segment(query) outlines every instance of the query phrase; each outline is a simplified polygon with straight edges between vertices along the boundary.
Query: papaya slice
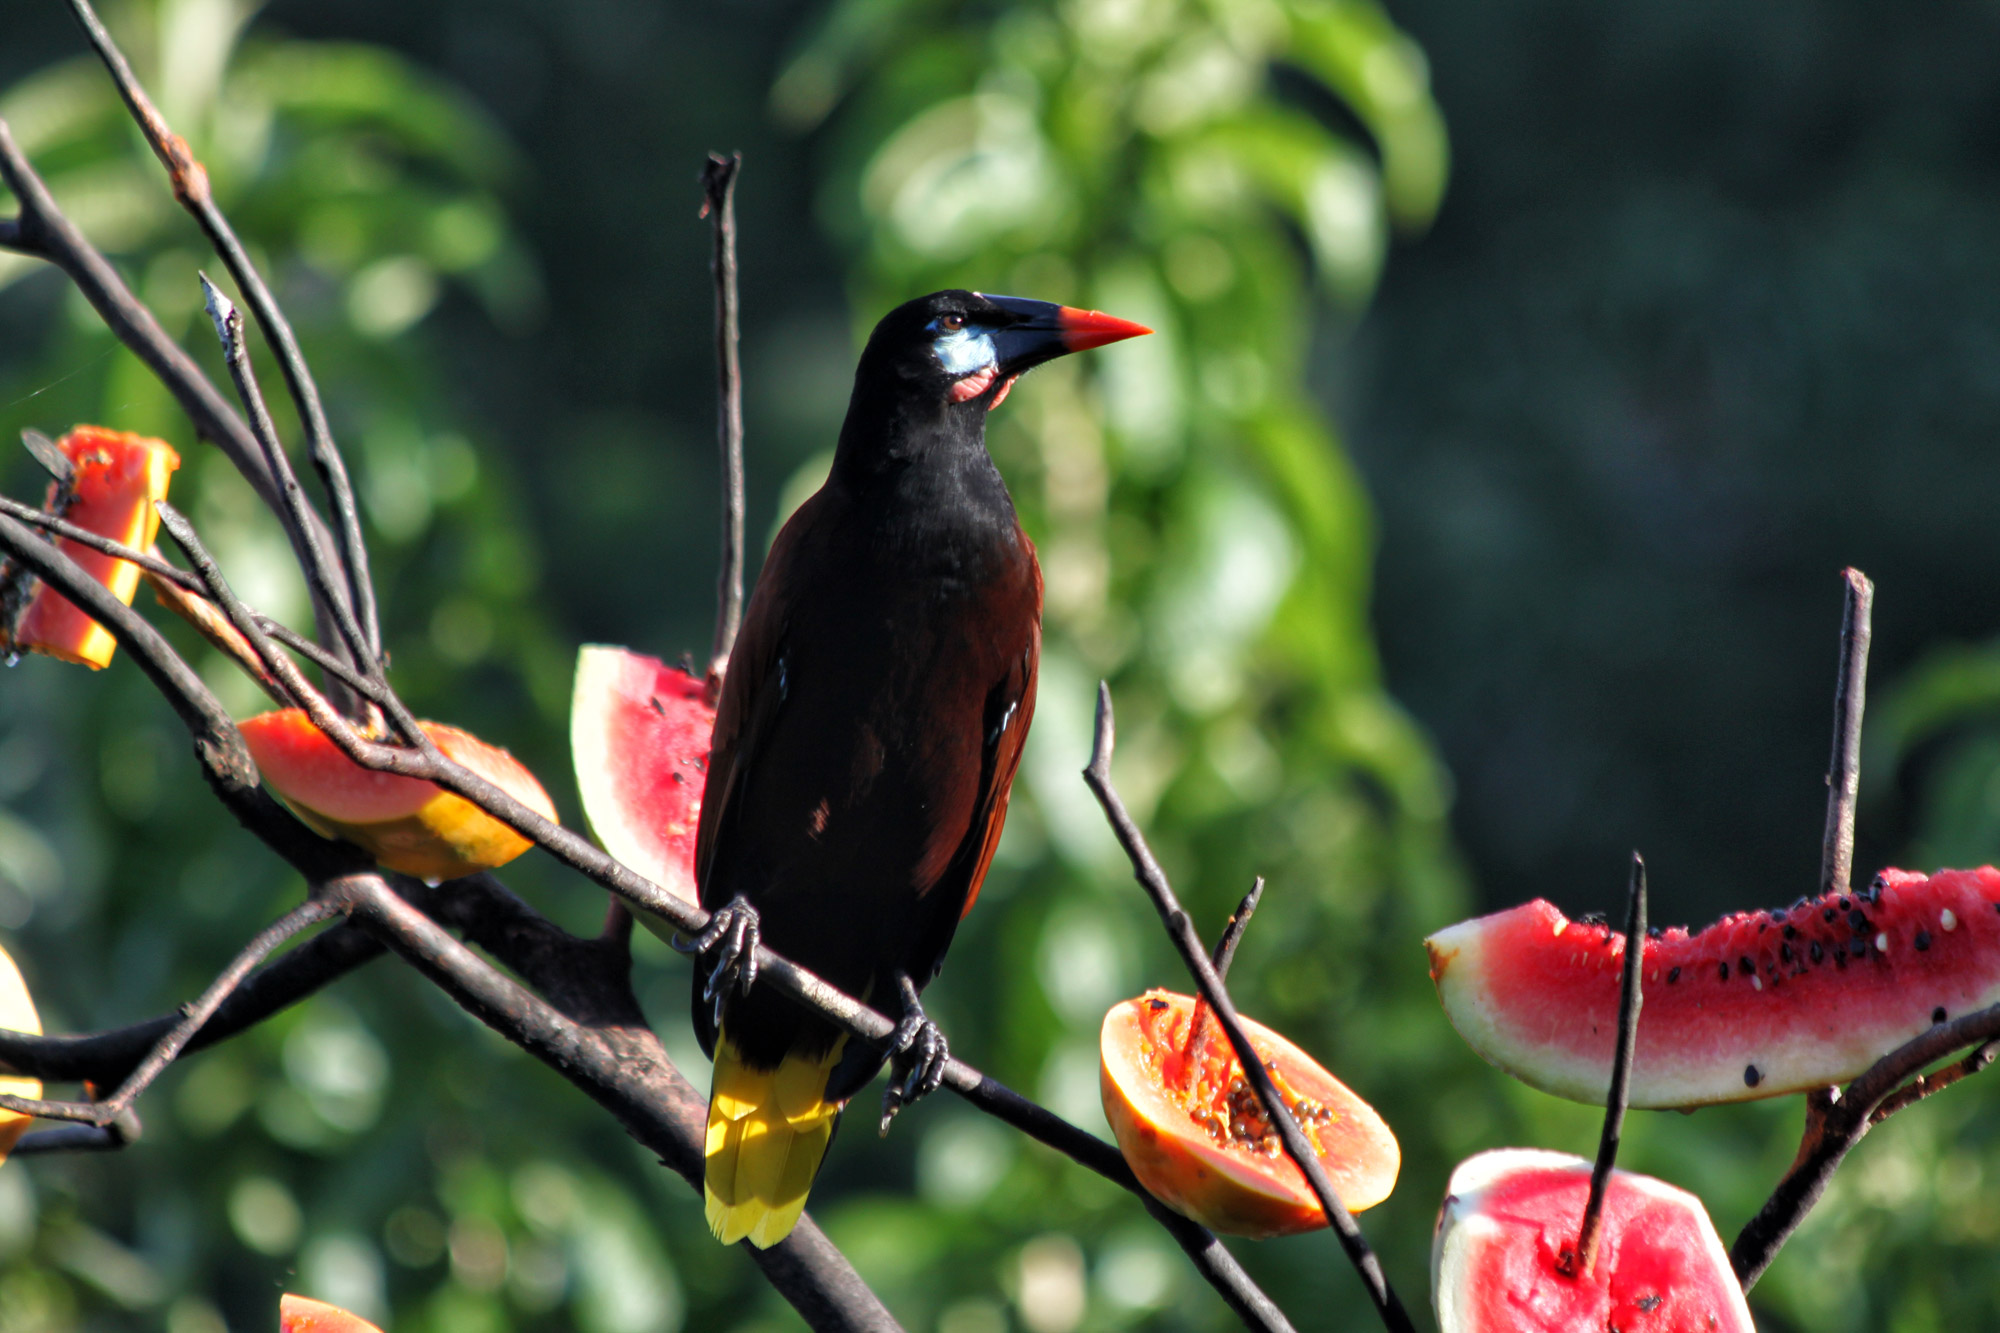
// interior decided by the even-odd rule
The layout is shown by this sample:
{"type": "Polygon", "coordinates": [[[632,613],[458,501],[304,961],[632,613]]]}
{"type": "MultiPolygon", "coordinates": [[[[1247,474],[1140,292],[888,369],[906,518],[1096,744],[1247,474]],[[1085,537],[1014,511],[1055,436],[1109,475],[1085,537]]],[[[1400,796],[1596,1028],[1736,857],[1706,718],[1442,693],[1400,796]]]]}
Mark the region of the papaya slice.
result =
{"type": "MultiPolygon", "coordinates": [[[[61,505],[63,483],[52,484],[45,506],[79,527],[142,551],[151,547],[159,523],[155,504],[166,497],[170,475],[180,464],[179,454],[164,441],[88,425],[76,427],[55,444],[72,467],[69,504],[61,505]]],[[[38,586],[11,638],[11,647],[38,652],[100,670],[113,658],[116,642],[110,633],[64,597],[44,585],[38,586]]],[[[127,605],[131,603],[141,572],[137,566],[61,537],[59,548],[127,605]]]]}
{"type": "MultiPolygon", "coordinates": [[[[323,836],[353,842],[391,869],[430,880],[455,878],[504,865],[528,849],[532,842],[467,800],[423,780],[366,769],[354,763],[299,709],[283,709],[248,718],[238,725],[265,780],[303,822],[323,836]]],[[[504,750],[487,744],[459,728],[425,720],[418,725],[445,755],[503,789],[553,822],[558,817],[552,803],[534,775],[504,750]]]]}
{"type": "Polygon", "coordinates": [[[581,798],[591,829],[605,849],[628,867],[692,904],[697,902],[694,855],[715,716],[704,679],[654,658],[613,646],[587,645],[579,650],[571,715],[572,757],[581,798]]]}
{"type": "MultiPolygon", "coordinates": [[[[0,949],[0,1029],[38,1034],[42,1032],[40,1020],[22,975],[11,957],[4,949],[0,949]]],[[[34,1118],[17,1112],[0,1110],[0,1161],[4,1161],[34,1118]]],[[[0,1077],[0,1093],[31,1099],[40,1099],[43,1089],[42,1081],[32,1078],[8,1075],[0,1077]]]]}
{"type": "Polygon", "coordinates": [[[1433,1242],[1433,1300],[1442,1333],[1568,1333],[1612,1329],[1625,1333],[1755,1333],[1744,1295],[1705,1207],[1696,1196],[1660,1180],[1616,1169],[1609,1175],[1596,1262],[1588,1273],[1578,1272],[1573,1256],[1590,1183],[1592,1163],[1569,1154],[1527,1149],[1498,1149],[1477,1154],[1458,1165],[1450,1180],[1433,1242]]]}
{"type": "MultiPolygon", "coordinates": [[[[1160,1201],[1215,1231],[1262,1238],[1326,1227],[1327,1218],[1298,1167],[1286,1155],[1220,1028],[1213,1028],[1191,1059],[1188,1041],[1195,1001],[1190,995],[1155,990],[1112,1007],[1102,1025],[1100,1083],[1104,1108],[1122,1153],[1143,1185],[1160,1201]]],[[[1400,1145],[1376,1111],[1299,1048],[1275,1032],[1246,1018],[1244,1026],[1302,1129],[1313,1142],[1343,1204],[1356,1213],[1384,1201],[1393,1188],[1400,1166],[1400,1145]]]]}
{"type": "Polygon", "coordinates": [[[340,1307],[291,1293],[281,1295],[280,1307],[281,1333],[383,1333],[378,1326],[340,1307]]]}

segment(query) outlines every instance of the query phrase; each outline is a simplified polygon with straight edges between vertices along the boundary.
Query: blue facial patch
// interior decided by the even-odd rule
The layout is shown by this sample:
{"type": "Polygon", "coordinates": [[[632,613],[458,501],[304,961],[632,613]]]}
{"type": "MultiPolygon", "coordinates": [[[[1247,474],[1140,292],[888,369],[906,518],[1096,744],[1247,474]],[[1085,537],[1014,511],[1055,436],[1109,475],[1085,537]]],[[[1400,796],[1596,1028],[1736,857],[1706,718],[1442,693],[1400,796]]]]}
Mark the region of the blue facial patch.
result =
{"type": "MultiPolygon", "coordinates": [[[[937,357],[945,372],[954,377],[961,377],[997,365],[997,355],[991,329],[969,325],[958,330],[938,334],[934,343],[937,357]]],[[[935,320],[927,328],[936,333],[938,326],[935,320]]]]}

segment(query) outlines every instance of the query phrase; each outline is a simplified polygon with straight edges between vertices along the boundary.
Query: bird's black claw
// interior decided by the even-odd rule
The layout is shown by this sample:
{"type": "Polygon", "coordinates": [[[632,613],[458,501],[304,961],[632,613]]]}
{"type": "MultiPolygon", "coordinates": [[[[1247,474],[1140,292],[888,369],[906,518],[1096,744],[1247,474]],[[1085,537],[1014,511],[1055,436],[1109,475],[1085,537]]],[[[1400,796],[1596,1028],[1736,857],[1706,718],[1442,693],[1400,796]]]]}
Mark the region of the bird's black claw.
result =
{"type": "Polygon", "coordinates": [[[758,975],[756,951],[761,939],[761,923],[756,909],[741,895],[713,913],[706,928],[689,942],[675,945],[683,951],[711,960],[710,970],[702,992],[704,1000],[714,1005],[714,1022],[719,1027],[726,998],[732,989],[738,994],[748,994],[758,975]]]}
{"type": "Polygon", "coordinates": [[[940,1028],[924,1014],[914,985],[907,976],[899,976],[905,1011],[889,1040],[890,1083],[883,1096],[883,1109],[879,1129],[885,1137],[893,1118],[903,1109],[940,1088],[949,1059],[948,1043],[940,1028]]]}

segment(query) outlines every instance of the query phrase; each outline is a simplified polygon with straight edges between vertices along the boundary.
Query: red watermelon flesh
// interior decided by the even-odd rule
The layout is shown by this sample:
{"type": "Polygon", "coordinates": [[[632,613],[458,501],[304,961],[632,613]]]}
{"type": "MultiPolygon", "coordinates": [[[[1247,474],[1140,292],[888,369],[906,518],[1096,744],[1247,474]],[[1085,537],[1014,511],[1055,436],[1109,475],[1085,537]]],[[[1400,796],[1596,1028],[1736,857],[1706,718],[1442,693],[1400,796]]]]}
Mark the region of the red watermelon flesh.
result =
{"type": "Polygon", "coordinates": [[[613,646],[585,645],[579,652],[571,718],[573,760],[584,808],[594,833],[608,852],[636,872],[691,903],[697,903],[694,854],[715,714],[702,678],[654,658],[613,646]]]}
{"type": "Polygon", "coordinates": [[[1754,1333],[1753,1322],[1725,1250],[1699,1198],[1651,1177],[1615,1170],[1608,1181],[1597,1257],[1589,1274],[1575,1272],[1573,1256],[1591,1176],[1591,1163],[1571,1155],[1530,1149],[1500,1149],[1477,1154],[1454,1170],[1439,1219],[1432,1255],[1433,1301],[1444,1333],[1754,1333]]]}
{"type": "MultiPolygon", "coordinates": [[[[1887,869],[1863,890],[1799,901],[1781,910],[1731,913],[1695,934],[1678,927],[1652,934],[1644,944],[1642,1006],[1630,1101],[1638,1107],[1681,1107],[1775,1096],[1845,1082],[1934,1024],[2000,1002],[2000,870],[1986,868],[1929,875],[1887,869]]],[[[1534,1087],[1579,1101],[1602,1104],[1609,1084],[1624,946],[1623,935],[1597,919],[1570,921],[1550,903],[1540,900],[1450,927],[1426,940],[1433,978],[1453,1026],[1483,1057],[1534,1087]]]]}

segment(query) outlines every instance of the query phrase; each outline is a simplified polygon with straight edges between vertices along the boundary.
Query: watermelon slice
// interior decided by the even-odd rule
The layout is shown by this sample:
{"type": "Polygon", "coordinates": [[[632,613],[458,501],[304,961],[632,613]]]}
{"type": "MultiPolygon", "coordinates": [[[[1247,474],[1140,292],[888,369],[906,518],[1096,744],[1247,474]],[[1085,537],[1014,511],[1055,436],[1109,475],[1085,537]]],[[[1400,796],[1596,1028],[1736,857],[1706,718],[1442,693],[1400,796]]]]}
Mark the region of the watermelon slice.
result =
{"type": "Polygon", "coordinates": [[[694,853],[715,715],[704,680],[679,667],[618,647],[588,644],[579,650],[571,717],[572,752],[582,803],[593,833],[610,854],[641,875],[695,905],[694,853]]]}
{"type": "Polygon", "coordinates": [[[1590,1183],[1592,1163],[1568,1154],[1528,1149],[1500,1149],[1477,1154],[1459,1165],[1450,1179],[1434,1241],[1432,1259],[1433,1302],[1444,1333],[1755,1333],[1747,1304],[1720,1240],[1699,1198],[1657,1179],[1617,1170],[1609,1176],[1596,1262],[1589,1273],[1576,1273],[1564,1253],[1574,1249],[1590,1183]]]}
{"type": "MultiPolygon", "coordinates": [[[[1929,875],[1887,869],[1863,890],[1798,901],[1783,910],[1731,913],[1695,934],[1678,927],[1649,936],[1643,949],[1644,1022],[1639,1028],[1629,1101],[1637,1107],[1674,1108],[1775,1096],[1846,1082],[1930,1026],[2000,1001],[2000,870],[1986,868],[1929,875]]],[[[1433,978],[1450,1021],[1481,1056],[1533,1086],[1573,1100],[1603,1104],[1615,1039],[1624,936],[1598,919],[1571,921],[1547,901],[1538,901],[1450,927],[1426,940],[1433,978]]]]}
{"type": "MultiPolygon", "coordinates": [[[[142,551],[151,546],[159,524],[155,504],[166,497],[170,475],[181,464],[177,452],[164,441],[94,426],[78,426],[55,444],[72,466],[73,499],[61,515],[75,525],[142,551]]],[[[66,598],[44,585],[37,588],[9,644],[99,670],[110,663],[117,644],[112,635],[66,598]]],[[[63,538],[58,548],[129,606],[141,573],[137,566],[63,538]]],[[[48,506],[55,509],[61,484],[52,484],[48,506]]]]}

